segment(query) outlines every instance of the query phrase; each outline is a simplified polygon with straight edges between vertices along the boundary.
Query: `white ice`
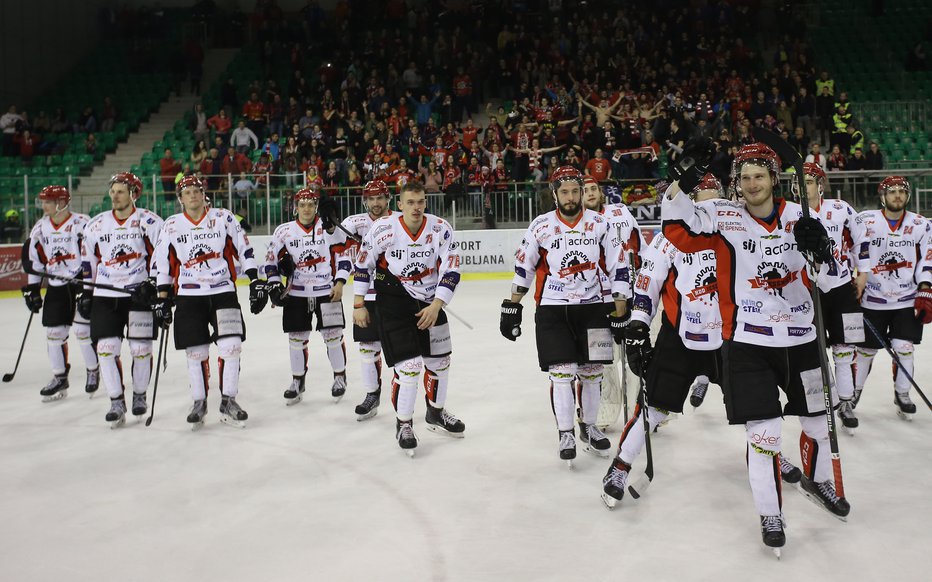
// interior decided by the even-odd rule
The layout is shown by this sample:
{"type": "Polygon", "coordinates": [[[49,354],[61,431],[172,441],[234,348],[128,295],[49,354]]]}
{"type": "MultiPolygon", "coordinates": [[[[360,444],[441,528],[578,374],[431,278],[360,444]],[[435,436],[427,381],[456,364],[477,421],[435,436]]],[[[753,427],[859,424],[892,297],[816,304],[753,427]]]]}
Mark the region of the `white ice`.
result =
{"type": "MultiPolygon", "coordinates": [[[[35,320],[14,382],[0,385],[0,580],[7,582],[130,580],[178,581],[403,580],[819,580],[928,580],[932,542],[932,454],[929,446],[932,414],[914,393],[919,410],[913,423],[902,422],[894,413],[889,357],[880,352],[857,411],[862,423],[855,437],[839,434],[846,492],[853,508],[848,523],[839,522],[789,487],[783,488],[788,540],[780,562],[763,546],[747,480],[743,428],[727,426],[719,390],[713,386],[703,407],[676,419],[653,436],[656,476],[648,493],[638,501],[627,498],[611,513],[600,502],[601,481],[609,462],[581,452],[572,472],[557,457],[557,433],[551,412],[546,376],[537,370],[533,336],[533,307],[525,310],[524,336],[512,344],[498,334],[498,305],[509,289],[508,280],[464,281],[451,307],[476,328],[471,331],[451,317],[454,351],[448,407],[467,423],[466,439],[455,441],[424,429],[424,400],[419,396],[414,425],[421,441],[413,460],[397,447],[387,373],[380,412],[374,419],[358,423],[352,408],[362,399],[356,346],[347,341],[349,389],[338,405],[329,396],[331,376],[320,334],[312,335],[308,392],[300,405],[286,408],[281,394],[289,383],[287,338],[280,331],[280,310],[268,309],[259,316],[248,315],[239,401],[251,416],[244,430],[219,424],[215,347],[206,427],[193,434],[185,421],[190,399],[183,353],[170,349],[168,369],[161,377],[152,427],[130,420],[123,429],[111,430],[103,418],[110,406],[103,387],[92,401],[85,397],[83,365],[76,343],[71,339],[72,387],[66,400],[43,404],[37,391],[50,379],[42,327],[35,320]]],[[[0,372],[11,372],[28,315],[20,299],[0,299],[0,372]]],[[[932,395],[931,349],[924,345],[917,350],[918,381],[932,395]]],[[[784,423],[785,451],[798,464],[798,421],[784,423]]],[[[616,443],[621,424],[609,431],[616,443]]]]}

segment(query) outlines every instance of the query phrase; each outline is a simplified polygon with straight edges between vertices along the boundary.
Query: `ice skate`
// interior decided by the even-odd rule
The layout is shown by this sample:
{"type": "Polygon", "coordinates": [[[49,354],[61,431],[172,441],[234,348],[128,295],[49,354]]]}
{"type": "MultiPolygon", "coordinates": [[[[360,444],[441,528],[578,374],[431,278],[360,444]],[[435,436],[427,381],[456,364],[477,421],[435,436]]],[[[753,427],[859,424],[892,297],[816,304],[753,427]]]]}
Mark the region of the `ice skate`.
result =
{"type": "Polygon", "coordinates": [[[221,400],[220,411],[220,421],[225,424],[239,428],[244,428],[249,415],[243,410],[232,396],[223,396],[221,400]]]}
{"type": "Polygon", "coordinates": [[[286,406],[292,406],[302,401],[305,390],[305,376],[294,376],[291,385],[284,391],[283,395],[285,399],[286,406]]]}
{"type": "Polygon", "coordinates": [[[92,399],[99,387],[100,375],[99,368],[92,369],[94,370],[88,369],[86,372],[86,380],[85,391],[88,395],[92,399]]]}
{"type": "Polygon", "coordinates": [[[355,407],[355,412],[357,415],[357,421],[362,421],[373,417],[377,414],[380,401],[380,396],[381,390],[377,389],[376,391],[367,393],[362,403],[355,407]]]}
{"type": "Polygon", "coordinates": [[[833,480],[827,480],[820,483],[815,483],[807,477],[803,476],[800,482],[800,491],[810,500],[827,510],[834,516],[842,521],[847,521],[846,518],[850,511],[850,506],[846,499],[836,495],[833,480]]]}
{"type": "Polygon", "coordinates": [[[852,402],[852,409],[856,408],[859,402],[862,393],[863,387],[855,387],[852,402]]]}
{"type": "Polygon", "coordinates": [[[42,402],[50,402],[66,398],[69,384],[67,373],[62,375],[55,375],[52,379],[45,387],[40,390],[40,394],[43,398],[42,402]]]}
{"type": "Polygon", "coordinates": [[[859,422],[854,412],[854,406],[852,400],[848,399],[840,399],[838,410],[838,415],[842,422],[842,425],[846,433],[853,437],[854,434],[854,429],[858,427],[859,422]]]}
{"type": "Polygon", "coordinates": [[[428,403],[425,418],[427,430],[434,432],[457,438],[464,438],[465,424],[451,413],[445,408],[437,408],[428,403]]]}
{"type": "Polygon", "coordinates": [[[132,401],[132,414],[137,417],[141,417],[146,414],[148,409],[147,404],[146,393],[134,393],[132,401]]]}
{"type": "Polygon", "coordinates": [[[774,516],[760,516],[760,523],[763,543],[772,550],[776,557],[780,560],[782,547],[785,545],[786,539],[784,531],[785,521],[782,515],[774,516]]]}
{"type": "Polygon", "coordinates": [[[402,421],[396,419],[396,438],[400,447],[408,456],[413,458],[415,454],[415,450],[418,444],[418,440],[413,428],[413,421],[402,421]]]}
{"type": "Polygon", "coordinates": [[[690,404],[694,409],[699,407],[703,402],[707,392],[709,384],[707,380],[697,378],[691,387],[690,400],[690,404]]]}
{"type": "Polygon", "coordinates": [[[111,399],[111,407],[104,419],[111,424],[111,429],[119,428],[125,424],[126,405],[122,396],[115,399],[111,399]]]}
{"type": "Polygon", "coordinates": [[[601,496],[603,503],[610,509],[614,509],[617,502],[623,499],[625,490],[631,467],[627,463],[616,457],[603,479],[603,492],[601,496]]]}
{"type": "Polygon", "coordinates": [[[207,411],[206,400],[202,399],[203,400],[195,400],[187,417],[187,422],[191,424],[192,431],[196,431],[203,427],[204,421],[207,411]]]}
{"type": "Polygon", "coordinates": [[[559,455],[561,459],[566,461],[568,468],[572,469],[574,465],[574,460],[576,457],[576,442],[574,429],[563,431],[559,431],[559,455]]]}
{"type": "Polygon", "coordinates": [[[334,375],[334,379],[331,390],[331,393],[335,403],[339,402],[345,394],[346,390],[346,377],[345,373],[338,373],[334,375]]]}
{"type": "Polygon", "coordinates": [[[583,450],[588,453],[605,458],[609,457],[609,450],[611,446],[610,440],[606,436],[596,425],[579,422],[580,432],[580,439],[583,444],[583,450]]]}
{"type": "Polygon", "coordinates": [[[896,405],[896,411],[898,416],[902,419],[908,421],[912,421],[912,417],[917,411],[916,405],[912,402],[908,392],[906,393],[895,392],[894,404],[896,405]]]}
{"type": "Polygon", "coordinates": [[[779,458],[781,477],[783,481],[790,484],[794,484],[799,482],[802,476],[801,470],[790,462],[783,454],[779,454],[779,458]]]}

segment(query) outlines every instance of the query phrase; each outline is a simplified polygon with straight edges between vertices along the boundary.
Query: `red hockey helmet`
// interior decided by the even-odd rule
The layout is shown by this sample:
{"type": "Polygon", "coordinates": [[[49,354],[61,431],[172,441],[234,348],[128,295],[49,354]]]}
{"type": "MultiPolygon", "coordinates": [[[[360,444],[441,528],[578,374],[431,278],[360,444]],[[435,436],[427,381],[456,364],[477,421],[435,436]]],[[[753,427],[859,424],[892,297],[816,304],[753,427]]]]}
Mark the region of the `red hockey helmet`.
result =
{"type": "Polygon", "coordinates": [[[906,200],[908,203],[911,193],[911,188],[909,182],[905,177],[899,176],[888,176],[882,180],[878,186],[878,193],[882,203],[885,207],[885,201],[884,199],[887,192],[892,189],[905,189],[907,196],[906,200]]]}
{"type": "Polygon", "coordinates": [[[778,177],[781,166],[780,158],[770,147],[760,142],[756,142],[741,147],[735,155],[731,168],[730,179],[730,192],[734,198],[740,195],[740,179],[742,167],[746,164],[762,166],[770,171],[775,194],[779,184],[778,177]]]}
{"type": "Polygon", "coordinates": [[[590,175],[585,175],[583,178],[583,184],[585,185],[590,184],[599,185],[598,181],[592,176],[590,175]]]}
{"type": "Polygon", "coordinates": [[[584,181],[584,176],[577,168],[567,165],[559,167],[552,172],[550,179],[550,184],[552,192],[555,194],[563,182],[570,181],[575,182],[582,188],[584,181]]]}
{"type": "Polygon", "coordinates": [[[65,186],[55,185],[50,185],[45,187],[39,192],[38,199],[41,201],[55,201],[65,206],[70,205],[71,195],[69,191],[65,186]]]}
{"type": "Polygon", "coordinates": [[[822,167],[817,163],[810,162],[806,162],[803,166],[805,175],[813,176],[818,179],[825,180],[826,178],[826,174],[822,167]]]}
{"type": "Polygon", "coordinates": [[[362,197],[364,198],[379,196],[391,197],[391,191],[383,180],[376,179],[369,182],[365,185],[362,191],[362,197]]]}
{"type": "Polygon", "coordinates": [[[294,200],[296,207],[300,200],[319,200],[321,196],[321,191],[314,183],[297,191],[294,195],[294,200]]]}
{"type": "Polygon", "coordinates": [[[182,178],[176,185],[176,192],[179,197],[185,188],[192,187],[198,188],[203,192],[205,192],[205,187],[203,182],[197,175],[189,175],[182,178]]]}
{"type": "Polygon", "coordinates": [[[143,184],[139,177],[132,173],[128,172],[121,172],[112,176],[109,182],[109,186],[111,187],[116,183],[120,183],[125,184],[128,188],[132,198],[135,202],[141,196],[143,189],[143,184]]]}
{"type": "Polygon", "coordinates": [[[723,197],[724,195],[723,188],[720,181],[711,173],[706,173],[699,183],[689,194],[690,198],[694,198],[700,191],[713,190],[717,192],[719,197],[723,197]]]}

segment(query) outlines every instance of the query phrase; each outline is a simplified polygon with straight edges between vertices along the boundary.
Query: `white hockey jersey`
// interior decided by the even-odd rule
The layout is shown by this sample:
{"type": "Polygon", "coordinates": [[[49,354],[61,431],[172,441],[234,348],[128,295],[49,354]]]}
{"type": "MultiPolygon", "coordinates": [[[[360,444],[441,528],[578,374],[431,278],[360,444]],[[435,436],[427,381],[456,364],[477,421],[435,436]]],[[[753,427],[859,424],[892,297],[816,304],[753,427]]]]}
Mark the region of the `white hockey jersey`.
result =
{"type": "MultiPolygon", "coordinates": [[[[782,347],[804,344],[816,338],[813,322],[813,308],[805,256],[797,251],[793,228],[803,212],[799,204],[776,199],[777,215],[774,225],[767,225],[750,214],[742,203],[718,199],[696,205],[682,192],[671,201],[665,194],[662,204],[662,231],[664,236],[683,252],[692,253],[712,250],[715,254],[723,339],[755,344],[782,347]]],[[[818,276],[819,288],[828,291],[843,284],[850,284],[851,276],[847,268],[836,261],[821,266],[818,276]]]]}
{"type": "Polygon", "coordinates": [[[834,244],[834,252],[835,258],[853,272],[856,262],[852,256],[853,241],[860,228],[855,221],[857,214],[847,202],[837,199],[823,199],[817,211],[813,211],[813,216],[817,217],[826,229],[834,244]]]}
{"type": "MultiPolygon", "coordinates": [[[[600,212],[609,222],[609,229],[610,241],[627,259],[633,254],[635,263],[634,268],[641,268],[641,253],[645,245],[638,223],[628,208],[622,204],[606,204],[600,212]]],[[[612,303],[611,283],[606,273],[602,272],[603,302],[612,303]]]]}
{"type": "Polygon", "coordinates": [[[345,283],[348,278],[352,264],[345,255],[347,237],[341,230],[337,229],[331,235],[324,229],[319,217],[315,217],[314,223],[307,229],[296,220],[278,226],[273,234],[269,243],[263,270],[270,282],[281,282],[281,277],[278,271],[278,263],[285,253],[289,253],[295,265],[295,271],[290,284],[289,295],[300,297],[317,297],[329,295],[336,280],[341,280],[345,283]]]}
{"type": "MultiPolygon", "coordinates": [[[[81,247],[86,226],[90,220],[88,216],[80,213],[71,213],[62,223],[55,225],[47,215],[39,219],[32,229],[26,243],[27,247],[22,258],[31,262],[34,269],[57,275],[73,278],[80,277],[82,273],[81,247]]],[[[39,284],[43,278],[38,275],[28,274],[27,279],[28,284],[39,284]]],[[[56,279],[48,279],[49,286],[62,286],[69,283],[56,279]]]]}
{"type": "MultiPolygon", "coordinates": [[[[343,220],[342,225],[346,230],[358,237],[360,241],[364,240],[374,222],[369,212],[349,216],[343,220]]],[[[355,261],[355,258],[359,251],[361,243],[349,238],[347,238],[345,255],[351,262],[355,261]]],[[[365,301],[373,301],[375,298],[374,281],[370,281],[369,291],[365,295],[365,301]]],[[[386,216],[392,215],[392,211],[388,210],[386,216]]]]}
{"type": "MultiPolygon", "coordinates": [[[[150,210],[138,208],[124,220],[117,219],[112,210],[101,213],[92,219],[85,229],[84,243],[82,247],[82,256],[85,279],[122,288],[141,282],[150,276],[155,248],[162,225],[164,221],[150,210]]],[[[119,297],[129,295],[106,289],[94,288],[94,296],[119,297]]]]}
{"type": "Polygon", "coordinates": [[[227,210],[218,208],[209,208],[197,223],[185,213],[172,215],[164,223],[155,251],[155,266],[158,286],[173,285],[177,295],[209,295],[234,291],[238,262],[243,272],[256,271],[257,267],[253,250],[245,233],[233,214],[227,210]]]}
{"type": "Polygon", "coordinates": [[[859,273],[868,273],[867,283],[861,299],[862,307],[878,310],[888,310],[912,307],[918,283],[932,281],[932,222],[907,210],[898,222],[891,224],[881,210],[870,210],[857,214],[856,221],[862,229],[855,241],[858,250],[857,261],[859,273]]]}
{"type": "Polygon", "coordinates": [[[695,350],[707,351],[719,348],[722,344],[722,322],[718,299],[718,287],[715,251],[707,250],[691,253],[683,253],[662,235],[658,233],[642,253],[642,264],[636,279],[631,317],[649,325],[656,313],[662,300],[663,316],[678,333],[685,347],[695,350]]]}
{"type": "Polygon", "coordinates": [[[536,278],[535,301],[541,305],[585,304],[603,301],[603,287],[609,284],[611,296],[630,297],[630,278],[627,260],[618,241],[612,242],[612,238],[617,236],[609,221],[601,214],[585,208],[573,224],[565,222],[556,210],[540,215],[530,224],[516,253],[514,285],[529,289],[536,278]],[[609,276],[603,283],[601,271],[609,276]]]}
{"type": "Polygon", "coordinates": [[[423,221],[418,231],[412,234],[405,224],[401,213],[396,213],[376,220],[364,239],[362,247],[356,258],[354,270],[354,295],[364,296],[368,293],[376,270],[383,270],[397,278],[410,296],[425,302],[430,302],[437,298],[449,305],[460,279],[460,258],[452,227],[448,222],[434,215],[425,213],[423,221]]]}

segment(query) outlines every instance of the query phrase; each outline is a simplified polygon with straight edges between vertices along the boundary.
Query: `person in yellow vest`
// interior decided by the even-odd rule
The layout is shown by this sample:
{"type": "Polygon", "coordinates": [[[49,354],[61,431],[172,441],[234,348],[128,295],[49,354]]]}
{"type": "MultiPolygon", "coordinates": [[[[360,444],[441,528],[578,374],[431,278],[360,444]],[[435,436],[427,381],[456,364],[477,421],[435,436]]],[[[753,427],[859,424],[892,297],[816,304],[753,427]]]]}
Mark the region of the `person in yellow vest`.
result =
{"type": "Polygon", "coordinates": [[[864,134],[853,125],[849,124],[846,128],[848,136],[850,154],[854,156],[855,150],[862,150],[863,152],[865,141],[864,134]]]}
{"type": "Polygon", "coordinates": [[[834,95],[834,80],[829,77],[828,71],[823,70],[820,75],[820,78],[815,81],[816,89],[816,94],[822,94],[822,87],[828,87],[829,94],[834,95]]]}
{"type": "Polygon", "coordinates": [[[847,127],[852,124],[853,116],[849,113],[844,105],[839,105],[833,117],[833,128],[830,143],[831,146],[838,145],[843,152],[848,152],[850,145],[848,141],[848,137],[847,127]]]}

